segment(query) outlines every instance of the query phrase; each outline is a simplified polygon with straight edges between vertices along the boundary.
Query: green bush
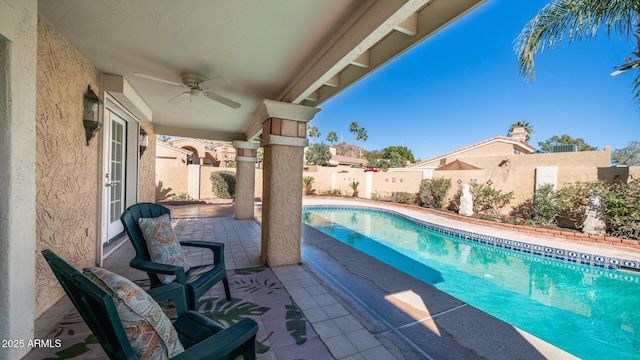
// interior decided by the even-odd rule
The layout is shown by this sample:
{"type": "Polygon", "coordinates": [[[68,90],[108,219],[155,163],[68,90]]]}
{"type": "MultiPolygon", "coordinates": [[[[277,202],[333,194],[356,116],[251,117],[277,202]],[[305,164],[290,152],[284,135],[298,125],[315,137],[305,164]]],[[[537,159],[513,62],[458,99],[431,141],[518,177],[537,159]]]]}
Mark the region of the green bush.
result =
{"type": "Polygon", "coordinates": [[[352,197],[358,197],[359,192],[358,191],[359,182],[358,181],[354,181],[349,184],[349,185],[353,191],[352,197]]]}
{"type": "Polygon", "coordinates": [[[606,229],[607,235],[632,239],[640,239],[640,185],[633,181],[627,184],[619,182],[614,183],[607,187],[607,191],[601,192],[601,197],[603,208],[603,219],[606,225],[606,229]]]}
{"type": "Polygon", "coordinates": [[[425,179],[421,182],[417,196],[418,196],[420,206],[431,208],[442,208],[443,206],[444,200],[448,191],[451,187],[451,180],[443,178],[436,178],[432,179],[425,179]]]}
{"type": "Polygon", "coordinates": [[[413,205],[417,204],[417,198],[416,194],[414,194],[406,192],[392,192],[390,197],[390,201],[396,203],[413,205]]]}
{"type": "Polygon", "coordinates": [[[172,198],[173,201],[181,201],[192,200],[192,198],[186,193],[181,193],[177,195],[174,195],[172,198]]]}
{"type": "Polygon", "coordinates": [[[397,203],[403,204],[416,205],[418,202],[416,194],[405,192],[393,192],[389,195],[384,195],[374,191],[371,195],[371,199],[377,201],[381,201],[397,203]]]}
{"type": "Polygon", "coordinates": [[[307,195],[311,195],[316,191],[312,188],[314,181],[315,183],[315,178],[311,176],[304,176],[302,180],[303,189],[305,194],[307,195]]]}
{"type": "Polygon", "coordinates": [[[342,196],[342,193],[340,189],[334,189],[332,190],[326,190],[319,194],[322,196],[342,196]]]}
{"type": "Polygon", "coordinates": [[[591,182],[578,182],[567,185],[556,192],[555,197],[559,212],[558,219],[560,226],[569,227],[577,229],[582,229],[584,223],[586,207],[589,201],[589,196],[590,192],[594,192],[599,195],[605,194],[606,188],[604,183],[600,181],[595,181],[591,182]]]}
{"type": "Polygon", "coordinates": [[[558,200],[553,184],[544,184],[537,189],[534,193],[533,200],[533,222],[544,225],[550,225],[556,223],[556,219],[562,210],[561,205],[558,200]]]}
{"type": "Polygon", "coordinates": [[[305,157],[308,165],[319,165],[324,166],[328,163],[331,158],[331,153],[328,146],[324,144],[311,144],[307,149],[305,153],[305,157]]]}
{"type": "Polygon", "coordinates": [[[214,195],[218,198],[223,199],[228,199],[233,198],[235,194],[236,180],[235,173],[227,171],[220,171],[211,173],[210,178],[212,185],[212,191],[214,195]]]}
{"type": "Polygon", "coordinates": [[[605,223],[607,235],[612,236],[633,239],[640,239],[640,187],[635,181],[631,181],[627,184],[619,181],[608,183],[601,181],[579,182],[569,184],[554,192],[551,184],[540,187],[534,194],[533,201],[533,222],[540,225],[549,225],[555,222],[560,226],[578,229],[582,229],[584,224],[586,208],[591,193],[600,197],[603,210],[602,218],[605,223]]]}
{"type": "Polygon", "coordinates": [[[471,192],[473,200],[473,211],[479,213],[488,213],[494,216],[500,216],[502,208],[509,204],[514,197],[513,191],[506,193],[502,193],[502,190],[497,190],[485,184],[477,184],[471,186],[470,192],[471,192]]]}

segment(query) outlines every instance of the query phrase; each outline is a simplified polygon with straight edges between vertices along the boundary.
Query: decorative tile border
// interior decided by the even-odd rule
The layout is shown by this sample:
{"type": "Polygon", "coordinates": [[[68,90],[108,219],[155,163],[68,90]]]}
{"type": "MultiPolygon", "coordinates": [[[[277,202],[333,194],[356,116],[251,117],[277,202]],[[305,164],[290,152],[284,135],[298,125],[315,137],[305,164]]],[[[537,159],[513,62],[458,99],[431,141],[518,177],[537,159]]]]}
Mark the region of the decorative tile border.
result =
{"type": "MultiPolygon", "coordinates": [[[[578,264],[590,266],[597,268],[618,269],[622,267],[631,269],[640,270],[640,261],[628,260],[558,248],[551,247],[485,235],[427,222],[406,215],[392,210],[362,206],[311,205],[303,206],[303,211],[320,210],[352,210],[365,211],[384,214],[394,216],[410,222],[421,227],[475,242],[476,243],[491,246],[488,250],[497,248],[501,248],[546,258],[560,260],[570,264],[578,264]]],[[[537,261],[538,257],[530,257],[531,260],[537,261]]]]}

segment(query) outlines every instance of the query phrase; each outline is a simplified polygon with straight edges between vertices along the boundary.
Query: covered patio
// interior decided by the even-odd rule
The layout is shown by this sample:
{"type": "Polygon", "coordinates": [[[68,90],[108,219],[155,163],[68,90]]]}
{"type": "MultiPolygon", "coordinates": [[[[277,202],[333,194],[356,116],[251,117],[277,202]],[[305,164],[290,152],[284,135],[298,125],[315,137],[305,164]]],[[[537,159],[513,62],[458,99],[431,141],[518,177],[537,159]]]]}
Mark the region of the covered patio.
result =
{"type": "MultiPolygon", "coordinates": [[[[234,214],[236,220],[254,219],[254,171],[257,148],[264,147],[263,225],[259,230],[259,260],[275,269],[301,262],[301,189],[303,148],[307,146],[306,123],[314,117],[321,104],[483,2],[482,0],[448,1],[357,0],[248,2],[216,1],[113,1],[91,2],[76,0],[0,0],[0,113],[0,154],[0,204],[0,335],[5,339],[34,339],[34,322],[65,295],[38,252],[48,247],[77,268],[104,263],[106,247],[120,236],[119,213],[136,202],[155,201],[155,135],[165,135],[232,141],[237,152],[237,192],[234,214]]],[[[13,348],[0,352],[0,359],[22,358],[31,349],[13,348]]],[[[189,176],[199,176],[197,166],[192,166],[189,176]]]]}
{"type": "MultiPolygon", "coordinates": [[[[235,220],[231,212],[233,208],[231,203],[193,204],[170,206],[177,235],[180,239],[215,241],[225,243],[225,261],[230,282],[232,297],[230,302],[226,301],[222,285],[216,286],[201,300],[199,310],[222,326],[227,326],[245,317],[253,318],[260,325],[256,338],[258,359],[285,359],[302,358],[325,359],[335,358],[396,359],[373,335],[369,333],[329,290],[303,266],[295,265],[270,268],[264,266],[260,258],[260,222],[253,220],[235,220]]],[[[65,297],[37,319],[35,326],[35,339],[59,338],[63,342],[61,348],[38,348],[30,352],[24,360],[36,360],[45,358],[76,359],[107,359],[105,353],[95,341],[88,327],[84,324],[69,299],[65,297]]],[[[147,274],[128,266],[135,250],[127,239],[123,239],[107,257],[103,265],[107,269],[131,279],[146,288],[148,284],[147,274]]],[[[202,250],[196,249],[187,254],[190,264],[206,263],[202,250]]],[[[175,311],[169,306],[165,309],[170,316],[175,315],[175,311]]]]}

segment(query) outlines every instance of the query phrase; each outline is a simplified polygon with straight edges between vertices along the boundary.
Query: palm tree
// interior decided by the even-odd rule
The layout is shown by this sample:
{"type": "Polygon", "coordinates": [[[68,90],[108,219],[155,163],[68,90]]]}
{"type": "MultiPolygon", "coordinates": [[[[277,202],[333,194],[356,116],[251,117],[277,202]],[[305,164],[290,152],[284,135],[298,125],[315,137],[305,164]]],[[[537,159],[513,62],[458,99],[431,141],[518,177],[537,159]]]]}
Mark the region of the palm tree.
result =
{"type": "Polygon", "coordinates": [[[363,148],[363,144],[368,138],[365,128],[362,127],[358,129],[357,134],[356,140],[362,140],[362,144],[361,148],[363,148]]]}
{"type": "Polygon", "coordinates": [[[530,140],[530,136],[534,133],[533,126],[528,123],[528,122],[521,120],[520,120],[515,123],[511,124],[509,128],[508,134],[511,134],[514,129],[519,127],[524,128],[524,129],[527,133],[527,137],[526,137],[525,141],[529,141],[530,140]]]}
{"type": "Polygon", "coordinates": [[[338,141],[338,137],[336,133],[332,130],[328,133],[326,139],[330,144],[336,143],[338,141]]]}
{"type": "Polygon", "coordinates": [[[316,138],[320,136],[321,136],[321,132],[319,130],[316,126],[311,126],[313,127],[308,127],[307,132],[308,130],[308,135],[314,138],[314,143],[316,143],[316,138]]]}
{"type": "Polygon", "coordinates": [[[355,143],[357,134],[358,134],[359,129],[360,129],[358,124],[356,121],[352,121],[352,122],[349,127],[349,132],[352,132],[354,135],[354,145],[355,143]]]}
{"type": "MultiPolygon", "coordinates": [[[[615,33],[628,37],[633,34],[634,29],[640,30],[639,16],[640,8],[640,2],[632,0],[609,1],[605,0],[554,0],[545,6],[523,29],[515,41],[515,47],[522,76],[529,81],[534,81],[534,56],[546,48],[552,48],[559,45],[564,37],[568,37],[568,42],[596,37],[599,27],[604,26],[608,35],[615,33]]],[[[620,70],[615,72],[612,75],[640,66],[640,37],[639,32],[635,35],[638,40],[638,48],[626,59],[626,63],[615,67],[620,70]]],[[[637,71],[633,83],[634,95],[636,102],[640,102],[640,71],[637,71]]]]}

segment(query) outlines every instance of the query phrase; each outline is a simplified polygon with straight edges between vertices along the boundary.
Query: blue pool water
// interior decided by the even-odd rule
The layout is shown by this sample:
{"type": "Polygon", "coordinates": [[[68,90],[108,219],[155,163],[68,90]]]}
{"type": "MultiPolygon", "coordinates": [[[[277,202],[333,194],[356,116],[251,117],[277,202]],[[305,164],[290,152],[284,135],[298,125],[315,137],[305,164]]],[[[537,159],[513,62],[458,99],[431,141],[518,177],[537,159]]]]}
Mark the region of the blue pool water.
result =
{"type": "Polygon", "coordinates": [[[303,212],[303,222],[345,243],[457,298],[583,359],[625,359],[640,358],[640,274],[583,265],[483,244],[426,228],[414,222],[392,214],[362,210],[309,208],[303,212]]]}

